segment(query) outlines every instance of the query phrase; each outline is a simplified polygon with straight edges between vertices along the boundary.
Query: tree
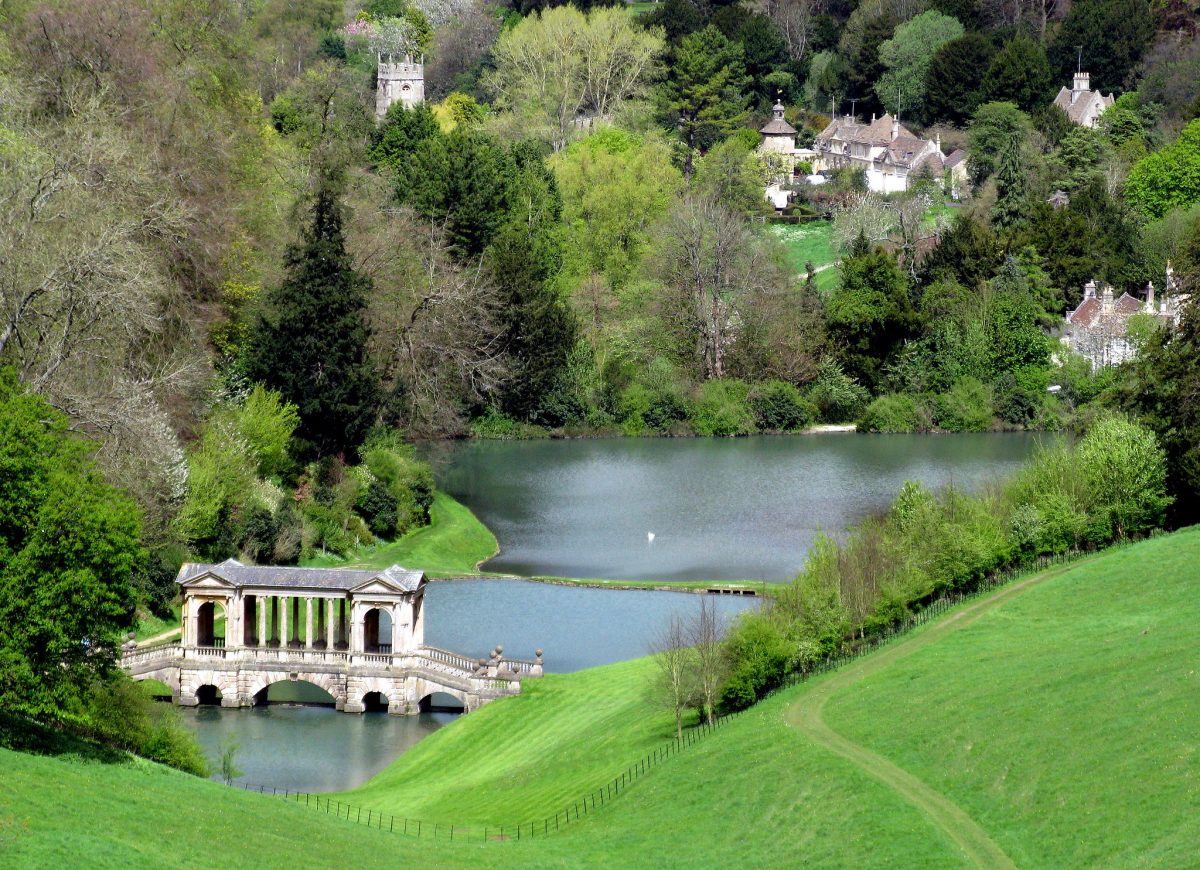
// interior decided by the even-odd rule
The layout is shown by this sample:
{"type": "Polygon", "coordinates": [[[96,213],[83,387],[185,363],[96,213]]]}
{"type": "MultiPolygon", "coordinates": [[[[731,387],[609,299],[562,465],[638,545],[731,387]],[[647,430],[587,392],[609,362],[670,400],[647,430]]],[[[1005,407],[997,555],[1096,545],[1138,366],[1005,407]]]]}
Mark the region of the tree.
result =
{"type": "Polygon", "coordinates": [[[674,715],[677,741],[682,739],[682,728],[683,714],[695,697],[696,685],[695,651],[690,647],[687,628],[679,614],[671,613],[667,623],[651,644],[651,657],[656,667],[649,688],[649,696],[652,702],[671,711],[674,715]]]}
{"type": "Polygon", "coordinates": [[[959,215],[937,246],[923,261],[919,283],[928,286],[937,281],[951,279],[973,291],[977,289],[995,273],[1001,262],[1000,244],[991,230],[968,215],[959,215]]]}
{"type": "Polygon", "coordinates": [[[741,45],[730,41],[714,26],[710,25],[697,33],[684,37],[676,51],[670,75],[659,91],[659,105],[668,123],[676,129],[687,149],[684,167],[685,178],[691,179],[696,151],[706,149],[717,140],[740,126],[747,117],[747,98],[742,95],[748,80],[744,70],[741,45]]]}
{"type": "Polygon", "coordinates": [[[963,28],[959,21],[931,9],[896,27],[892,38],[883,42],[879,48],[880,60],[886,70],[873,85],[880,104],[897,113],[919,111],[923,113],[927,72],[934,56],[943,45],[962,36],[963,28]]]}
{"type": "Polygon", "coordinates": [[[1029,118],[1012,103],[1003,102],[982,104],[972,118],[968,133],[968,154],[972,181],[977,187],[993,175],[999,166],[1002,153],[1011,153],[1014,143],[1023,142],[1030,129],[1029,118]]]}
{"type": "MultiPolygon", "coordinates": [[[[886,110],[894,111],[895,92],[883,103],[876,95],[875,85],[885,73],[887,69],[881,57],[881,46],[886,40],[890,39],[901,20],[888,10],[868,20],[862,30],[860,40],[846,71],[846,92],[835,96],[844,99],[857,98],[857,110],[862,113],[882,113],[886,110]]],[[[842,43],[843,54],[849,49],[847,35],[843,32],[842,43]]],[[[861,5],[855,14],[868,8],[861,5]]]]}
{"type": "Polygon", "coordinates": [[[908,284],[893,257],[879,248],[871,248],[864,240],[842,262],[841,285],[827,300],[826,311],[831,336],[843,344],[842,355],[848,374],[859,379],[870,389],[879,383],[882,364],[916,324],[910,299],[908,284]]]}
{"type": "Polygon", "coordinates": [[[795,62],[803,61],[808,50],[816,27],[817,19],[824,10],[826,0],[759,0],[757,6],[775,25],[785,42],[789,58],[795,62]]]}
{"type": "Polygon", "coordinates": [[[105,484],[89,456],[94,446],[70,434],[68,419],[19,385],[12,370],[0,371],[0,621],[0,709],[42,719],[68,720],[79,696],[94,678],[107,674],[116,662],[123,633],[133,625],[136,599],[130,577],[142,558],[138,511],[127,495],[105,484]]]}
{"type": "Polygon", "coordinates": [[[1108,91],[1125,89],[1155,34],[1156,25],[1147,0],[1079,0],[1073,3],[1056,36],[1050,50],[1051,65],[1060,79],[1068,81],[1077,68],[1081,45],[1083,67],[1091,73],[1091,88],[1108,91]]]}
{"type": "Polygon", "coordinates": [[[428,104],[423,103],[409,109],[400,101],[391,104],[381,124],[373,131],[370,157],[378,165],[388,167],[396,171],[403,171],[405,163],[412,159],[419,146],[426,140],[437,137],[440,131],[434,112],[428,104]]]}
{"type": "Polygon", "coordinates": [[[942,45],[930,60],[925,82],[925,119],[932,123],[947,122],[963,127],[980,103],[979,92],[983,77],[995,52],[992,42],[978,33],[967,33],[942,45]]]}
{"type": "Polygon", "coordinates": [[[371,282],[355,271],[344,247],[341,206],[335,193],[326,183],[318,190],[311,212],[311,222],[299,244],[290,247],[285,258],[283,282],[267,294],[266,307],[253,332],[247,353],[246,370],[250,377],[279,392],[284,400],[296,406],[300,420],[297,433],[318,456],[353,452],[375,420],[380,398],[378,375],[367,353],[370,334],[364,315],[371,282]]]}
{"type": "Polygon", "coordinates": [[[492,53],[496,69],[485,78],[490,89],[495,93],[497,105],[509,111],[522,133],[550,143],[556,151],[565,146],[579,117],[611,117],[628,101],[644,94],[662,46],[661,32],[637,28],[625,10],[603,8],[586,14],[571,6],[559,6],[525,18],[513,28],[503,31],[492,53]]]}
{"type": "Polygon", "coordinates": [[[1165,455],[1153,432],[1138,424],[1119,417],[1109,416],[1095,423],[1080,442],[1076,454],[1086,494],[1088,514],[1094,526],[1089,534],[1097,541],[1120,540],[1161,527],[1171,500],[1166,491],[1166,466],[1165,455]]]}
{"type": "Polygon", "coordinates": [[[770,290],[773,274],[767,252],[754,236],[740,215],[713,198],[688,194],[681,199],[659,230],[660,241],[659,274],[670,291],[665,303],[671,328],[682,348],[690,348],[700,374],[706,380],[726,377],[726,356],[737,335],[737,325],[742,319],[739,307],[753,304],[756,293],[770,290]]]}
{"type": "Polygon", "coordinates": [[[422,142],[407,169],[397,180],[397,198],[411,206],[423,217],[446,228],[448,244],[461,256],[474,257],[483,253],[505,221],[515,201],[514,181],[517,170],[511,155],[498,141],[488,136],[460,128],[445,137],[431,137],[422,142]]]}
{"type": "Polygon", "coordinates": [[[723,653],[724,628],[711,598],[702,597],[697,611],[688,621],[686,628],[687,640],[694,653],[695,679],[695,695],[703,717],[711,724],[715,716],[721,687],[726,675],[726,664],[723,653]]]}
{"type": "Polygon", "coordinates": [[[1009,227],[1026,217],[1029,188],[1028,183],[1028,162],[1026,158],[1023,133],[1014,129],[1007,138],[999,142],[994,175],[997,189],[997,198],[992,210],[993,221],[1000,227],[1009,227]]]}
{"type": "MultiPolygon", "coordinates": [[[[1115,402],[1156,434],[1166,453],[1169,493],[1173,498],[1172,521],[1179,526],[1200,521],[1200,367],[1195,364],[1200,355],[1200,308],[1193,298],[1186,308],[1179,331],[1173,336],[1164,332],[1151,341],[1128,370],[1116,390],[1115,402]]],[[[1196,244],[1200,253],[1200,234],[1196,244]]]]}
{"type": "Polygon", "coordinates": [[[1018,35],[1008,41],[989,63],[981,83],[980,94],[981,101],[1013,103],[1026,112],[1035,111],[1051,100],[1053,81],[1047,56],[1043,47],[1026,36],[1018,35]]]}
{"type": "Polygon", "coordinates": [[[1174,207],[1187,207],[1200,201],[1200,119],[1188,123],[1175,142],[1142,159],[1131,168],[1126,184],[1126,195],[1131,204],[1145,214],[1158,218],[1174,207]]]}

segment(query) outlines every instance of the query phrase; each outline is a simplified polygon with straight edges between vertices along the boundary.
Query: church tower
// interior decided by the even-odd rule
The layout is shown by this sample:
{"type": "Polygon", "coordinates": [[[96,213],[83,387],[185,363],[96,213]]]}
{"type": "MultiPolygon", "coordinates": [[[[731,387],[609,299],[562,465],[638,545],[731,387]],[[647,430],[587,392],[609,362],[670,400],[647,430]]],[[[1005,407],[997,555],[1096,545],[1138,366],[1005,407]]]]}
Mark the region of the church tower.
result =
{"type": "Polygon", "coordinates": [[[380,55],[378,65],[378,77],[376,107],[376,118],[381,121],[393,103],[400,102],[409,110],[424,101],[423,58],[415,61],[409,54],[401,58],[391,55],[380,55]]]}

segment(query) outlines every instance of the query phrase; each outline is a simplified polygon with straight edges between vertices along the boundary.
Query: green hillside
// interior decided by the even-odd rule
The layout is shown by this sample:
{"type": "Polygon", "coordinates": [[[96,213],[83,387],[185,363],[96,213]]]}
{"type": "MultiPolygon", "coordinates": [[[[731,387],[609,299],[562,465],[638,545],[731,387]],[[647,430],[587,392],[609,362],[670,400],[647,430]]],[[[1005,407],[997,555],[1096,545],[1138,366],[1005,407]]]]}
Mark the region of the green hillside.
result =
{"type": "MultiPolygon", "coordinates": [[[[1200,715],[1194,626],[1200,616],[1194,566],[1200,556],[1200,530],[1189,530],[1039,574],[975,601],[834,673],[778,694],[666,763],[598,812],[546,839],[464,844],[402,838],[147,766],[107,766],[3,753],[6,788],[0,796],[0,851],[15,866],[38,866],[54,853],[93,857],[92,862],[281,866],[298,861],[375,866],[402,861],[419,866],[572,866],[605,861],[643,866],[788,865],[847,866],[1185,866],[1200,838],[1200,773],[1193,728],[1200,715]],[[221,825],[243,817],[255,823],[225,837],[221,825]]],[[[637,661],[544,679],[519,698],[499,701],[430,736],[362,789],[340,797],[357,805],[446,822],[507,824],[539,817],[606,780],[670,735],[669,719],[642,700],[650,665],[637,661]]]]}

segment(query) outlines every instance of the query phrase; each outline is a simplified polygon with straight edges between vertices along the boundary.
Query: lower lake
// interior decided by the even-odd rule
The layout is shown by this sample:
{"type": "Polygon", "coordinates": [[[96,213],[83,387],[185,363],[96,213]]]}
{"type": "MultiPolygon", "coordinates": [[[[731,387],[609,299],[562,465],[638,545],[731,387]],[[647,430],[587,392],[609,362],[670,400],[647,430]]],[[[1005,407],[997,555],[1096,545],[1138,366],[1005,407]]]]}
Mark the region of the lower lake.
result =
{"type": "MultiPolygon", "coordinates": [[[[536,649],[543,649],[547,671],[566,672],[647,655],[651,639],[671,613],[691,614],[706,596],[683,593],[582,588],[509,580],[462,580],[431,583],[426,592],[426,639],[429,644],[481,658],[499,643],[512,658],[533,658],[536,649]]],[[[242,773],[236,783],[303,791],[346,790],[363,783],[419,740],[456,718],[454,713],[434,712],[408,717],[380,713],[342,714],[329,707],[304,705],[329,699],[322,691],[303,683],[272,686],[269,706],[243,709],[183,708],[182,713],[216,770],[222,747],[235,740],[239,747],[235,760],[242,773]]],[[[725,619],[759,603],[754,597],[709,596],[725,619]]]]}

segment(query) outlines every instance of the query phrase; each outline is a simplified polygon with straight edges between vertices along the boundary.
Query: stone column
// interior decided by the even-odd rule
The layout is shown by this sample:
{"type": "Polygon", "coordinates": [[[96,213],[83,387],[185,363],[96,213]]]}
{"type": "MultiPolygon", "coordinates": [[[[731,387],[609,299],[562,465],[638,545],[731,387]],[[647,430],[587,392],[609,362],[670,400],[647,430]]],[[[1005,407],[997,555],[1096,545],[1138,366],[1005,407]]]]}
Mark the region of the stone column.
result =
{"type": "Polygon", "coordinates": [[[280,621],[279,640],[281,648],[286,648],[288,639],[288,611],[290,604],[290,597],[284,596],[278,596],[279,605],[280,621]]]}
{"type": "Polygon", "coordinates": [[[241,610],[241,591],[236,591],[227,599],[226,608],[226,648],[243,646],[243,614],[241,610]]]}
{"type": "Polygon", "coordinates": [[[398,616],[399,606],[394,604],[389,608],[389,612],[391,619],[391,635],[390,642],[392,654],[395,655],[401,651],[401,646],[400,639],[402,636],[399,629],[398,616]]]}
{"type": "Polygon", "coordinates": [[[190,597],[185,593],[181,606],[181,644],[186,647],[190,645],[190,597]]]}
{"type": "Polygon", "coordinates": [[[313,598],[310,596],[306,598],[306,624],[305,645],[306,649],[312,649],[314,636],[313,625],[313,598]]]}
{"type": "Polygon", "coordinates": [[[349,646],[351,652],[358,652],[360,653],[364,651],[363,632],[359,606],[356,602],[351,604],[351,621],[349,646]]]}
{"type": "Polygon", "coordinates": [[[327,601],[326,636],[326,642],[327,650],[332,651],[335,649],[336,636],[336,622],[335,612],[336,600],[331,598],[327,601]]]}
{"type": "Polygon", "coordinates": [[[258,634],[257,638],[258,646],[265,646],[267,641],[266,619],[267,613],[267,603],[269,600],[260,595],[255,595],[255,602],[258,621],[258,634]]]}

